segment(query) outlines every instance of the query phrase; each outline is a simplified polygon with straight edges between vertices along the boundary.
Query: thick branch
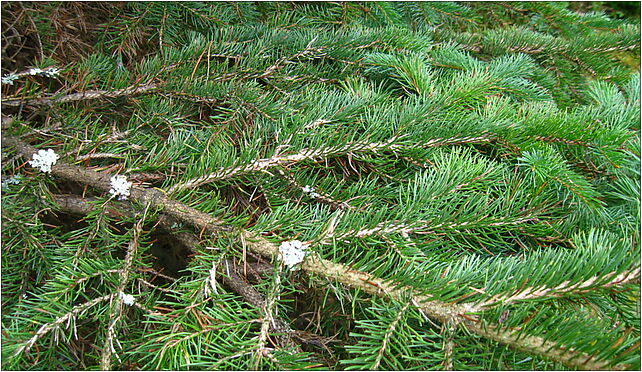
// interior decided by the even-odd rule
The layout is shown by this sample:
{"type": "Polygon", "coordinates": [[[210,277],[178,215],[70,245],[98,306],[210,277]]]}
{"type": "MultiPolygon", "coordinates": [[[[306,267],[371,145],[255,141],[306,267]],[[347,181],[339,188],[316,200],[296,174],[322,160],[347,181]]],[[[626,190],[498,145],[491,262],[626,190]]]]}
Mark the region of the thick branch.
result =
{"type": "MultiPolygon", "coordinates": [[[[367,293],[383,297],[388,296],[402,302],[410,300],[419,310],[429,317],[443,323],[448,321],[462,325],[471,332],[522,351],[529,352],[561,363],[568,367],[590,370],[613,369],[626,369],[624,365],[610,366],[608,362],[591,360],[589,355],[569,349],[565,349],[554,343],[537,336],[525,335],[516,330],[505,329],[489,324],[482,325],[474,315],[468,315],[476,310],[469,303],[460,305],[433,300],[430,296],[419,294],[412,288],[408,286],[402,286],[393,282],[388,282],[364,272],[353,270],[344,265],[325,260],[313,254],[306,257],[301,267],[304,271],[337,281],[352,288],[357,288],[367,293]]],[[[278,254],[278,246],[248,231],[240,232],[252,250],[268,257],[278,254]]]]}
{"type": "MultiPolygon", "coordinates": [[[[144,204],[151,203],[151,207],[159,208],[163,209],[165,214],[171,217],[187,223],[199,228],[214,231],[231,231],[230,227],[224,225],[223,221],[176,201],[167,198],[163,192],[158,189],[143,189],[136,187],[132,187],[130,197],[131,199],[136,200],[144,204]]],[[[80,166],[69,165],[59,162],[52,167],[52,175],[91,186],[106,191],[110,189],[110,174],[99,173],[80,166]]],[[[26,159],[31,159],[36,149],[26,144],[12,136],[3,135],[2,142],[2,146],[9,146],[13,147],[26,159]]]]}

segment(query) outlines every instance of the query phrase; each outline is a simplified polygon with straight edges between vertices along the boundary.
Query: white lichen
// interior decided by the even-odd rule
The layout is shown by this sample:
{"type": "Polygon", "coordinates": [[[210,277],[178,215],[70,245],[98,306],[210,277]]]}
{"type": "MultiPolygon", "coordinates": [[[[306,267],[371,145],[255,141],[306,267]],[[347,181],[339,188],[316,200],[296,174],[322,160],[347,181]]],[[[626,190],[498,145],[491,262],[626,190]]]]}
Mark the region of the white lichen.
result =
{"type": "Polygon", "coordinates": [[[51,148],[47,150],[40,150],[36,153],[33,154],[33,160],[29,161],[29,163],[32,167],[41,169],[39,170],[46,173],[51,173],[52,166],[55,165],[59,157],[51,148]]]}
{"type": "Polygon", "coordinates": [[[308,185],[306,185],[306,186],[302,188],[302,192],[309,195],[312,198],[316,198],[314,199],[321,197],[321,195],[315,191],[315,188],[308,185]]]}
{"type": "Polygon", "coordinates": [[[131,306],[135,303],[135,299],[133,295],[122,293],[124,292],[120,292],[120,297],[122,301],[125,305],[131,306]]]}
{"type": "Polygon", "coordinates": [[[304,260],[308,246],[302,242],[298,240],[293,240],[291,241],[287,241],[282,243],[279,248],[279,251],[282,262],[289,268],[291,268],[300,263],[304,260]]]}
{"type": "Polygon", "coordinates": [[[111,189],[109,191],[113,196],[117,196],[119,200],[125,200],[130,194],[130,190],[133,182],[127,182],[127,177],[122,175],[117,175],[110,178],[111,185],[111,189]]]}

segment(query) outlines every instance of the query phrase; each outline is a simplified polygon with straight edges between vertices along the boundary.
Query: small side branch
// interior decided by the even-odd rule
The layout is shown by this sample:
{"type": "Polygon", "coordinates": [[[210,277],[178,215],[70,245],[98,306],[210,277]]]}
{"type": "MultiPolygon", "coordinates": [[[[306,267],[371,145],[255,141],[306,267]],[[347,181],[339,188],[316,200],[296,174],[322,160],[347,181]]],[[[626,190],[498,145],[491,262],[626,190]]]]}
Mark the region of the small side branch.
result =
{"type": "MultiPolygon", "coordinates": [[[[355,208],[344,201],[339,201],[334,199],[329,195],[315,190],[315,192],[310,192],[309,196],[317,201],[328,205],[334,210],[340,209],[341,210],[349,209],[353,210],[355,208]]],[[[276,171],[280,174],[294,187],[298,189],[305,190],[305,187],[300,184],[293,176],[282,170],[277,168],[276,171]]]]}
{"type": "Polygon", "coordinates": [[[600,276],[594,276],[582,282],[571,285],[569,281],[564,282],[555,287],[532,287],[526,288],[516,293],[506,293],[493,296],[487,300],[473,305],[478,311],[486,310],[501,305],[505,305],[519,301],[546,298],[553,298],[562,297],[571,294],[581,294],[600,288],[608,288],[634,282],[640,279],[641,268],[634,269],[625,271],[617,275],[613,272],[600,276]]]}
{"type": "MultiPolygon", "coordinates": [[[[376,153],[380,151],[397,151],[409,148],[415,148],[418,144],[408,144],[400,143],[400,137],[393,137],[384,142],[351,142],[346,144],[315,149],[309,148],[304,149],[295,154],[284,156],[274,156],[270,158],[259,159],[249,163],[241,165],[221,168],[215,172],[177,184],[168,189],[168,194],[172,194],[176,191],[198,187],[212,182],[250,173],[258,172],[275,167],[295,164],[307,160],[316,161],[340,155],[364,153],[376,153]]],[[[419,145],[424,148],[445,146],[470,143],[483,143],[491,141],[490,135],[485,134],[480,136],[473,137],[469,136],[433,139],[419,145]]]]}
{"type": "Polygon", "coordinates": [[[443,366],[444,370],[449,371],[453,370],[453,357],[454,341],[454,337],[456,330],[456,325],[449,322],[442,324],[442,328],[443,348],[444,357],[443,366]]]}
{"type": "Polygon", "coordinates": [[[387,329],[380,347],[376,357],[375,362],[371,369],[375,370],[379,369],[380,364],[383,357],[385,353],[391,338],[395,331],[401,319],[407,310],[411,303],[412,302],[407,302],[404,306],[398,313],[394,320],[390,324],[387,329]]]}
{"type": "Polygon", "coordinates": [[[114,98],[124,96],[131,96],[151,93],[158,89],[158,85],[151,83],[148,84],[132,86],[125,88],[111,91],[103,90],[92,90],[60,96],[50,96],[22,99],[8,99],[1,102],[2,106],[12,106],[31,105],[35,106],[78,101],[85,100],[105,98],[114,98]]]}
{"type": "Polygon", "coordinates": [[[276,305],[281,288],[281,270],[279,269],[273,276],[273,281],[271,287],[264,305],[262,308],[263,316],[262,324],[260,332],[255,362],[255,369],[258,370],[261,358],[264,356],[269,356],[270,350],[266,346],[269,335],[269,330],[274,327],[272,325],[276,317],[276,305]]]}
{"type": "Polygon", "coordinates": [[[120,281],[116,295],[116,303],[113,312],[110,313],[110,323],[107,330],[107,334],[101,355],[101,361],[100,365],[102,370],[111,370],[111,356],[115,351],[113,344],[113,340],[115,336],[115,327],[121,317],[122,313],[124,290],[127,283],[133,260],[139,246],[139,238],[142,228],[143,221],[144,221],[149,207],[148,203],[141,217],[134,227],[132,240],[129,243],[123,267],[120,271],[120,281]]]}
{"type": "Polygon", "coordinates": [[[111,300],[116,294],[111,294],[96,298],[88,302],[76,306],[70,311],[64,315],[57,318],[54,322],[46,324],[40,327],[33,337],[15,351],[14,356],[16,356],[22,353],[27,353],[34,344],[37,341],[51,331],[75,316],[103,301],[111,300]]]}
{"type": "Polygon", "coordinates": [[[334,240],[342,240],[350,238],[361,238],[374,235],[385,235],[393,233],[397,233],[405,236],[411,234],[429,234],[441,230],[447,230],[468,229],[490,227],[495,228],[505,226],[512,226],[539,220],[534,216],[519,217],[483,218],[475,221],[456,223],[443,223],[435,224],[431,221],[416,221],[413,223],[406,223],[396,220],[384,221],[369,229],[354,229],[332,236],[326,236],[319,244],[329,244],[334,240]]]}

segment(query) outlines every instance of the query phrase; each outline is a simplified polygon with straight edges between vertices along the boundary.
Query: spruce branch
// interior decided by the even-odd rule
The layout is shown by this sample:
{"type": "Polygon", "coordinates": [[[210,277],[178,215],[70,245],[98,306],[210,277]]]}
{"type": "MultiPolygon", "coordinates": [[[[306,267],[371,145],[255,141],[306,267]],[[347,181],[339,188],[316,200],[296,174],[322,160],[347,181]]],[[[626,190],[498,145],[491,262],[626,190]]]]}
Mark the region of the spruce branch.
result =
{"type": "MultiPolygon", "coordinates": [[[[474,314],[475,308],[469,304],[446,303],[434,299],[429,295],[417,293],[413,288],[372,276],[371,274],[354,270],[342,264],[323,259],[312,253],[307,256],[301,266],[304,271],[328,279],[337,281],[349,287],[361,290],[372,295],[387,297],[404,302],[408,299],[425,315],[442,323],[449,322],[462,325],[471,332],[520,350],[530,352],[559,362],[570,368],[593,369],[615,368],[622,369],[627,367],[622,365],[612,366],[606,361],[591,360],[590,356],[572,349],[564,349],[555,343],[538,336],[526,335],[517,330],[501,328],[492,324],[486,324],[474,314]]],[[[155,190],[132,188],[131,199],[163,209],[166,214],[183,221],[200,230],[215,233],[232,230],[220,220],[181,203],[169,199],[160,192],[155,190]]],[[[52,175],[73,180],[105,190],[109,189],[108,176],[80,167],[67,165],[60,162],[52,167],[52,175]]],[[[270,259],[279,254],[278,245],[253,232],[245,230],[235,230],[238,237],[244,241],[252,251],[270,259]]],[[[10,136],[4,136],[2,145],[14,147],[23,157],[30,158],[35,149],[10,136]]]]}
{"type": "Polygon", "coordinates": [[[142,216],[134,226],[132,240],[128,243],[127,251],[123,266],[120,272],[120,282],[116,294],[116,302],[113,309],[109,317],[110,319],[106,338],[102,350],[100,366],[102,370],[111,370],[111,355],[116,352],[113,344],[113,340],[115,336],[115,326],[122,316],[123,299],[125,287],[127,283],[133,261],[138,249],[139,243],[138,239],[142,230],[142,224],[146,217],[150,204],[148,203],[143,211],[142,216]]]}
{"type": "Polygon", "coordinates": [[[8,83],[9,85],[13,85],[13,81],[26,76],[41,76],[54,78],[58,76],[60,71],[59,69],[53,66],[43,69],[37,68],[33,68],[16,73],[12,73],[3,77],[2,80],[2,84],[8,83]]]}
{"type": "Polygon", "coordinates": [[[571,348],[564,348],[553,342],[547,340],[543,337],[527,335],[517,330],[502,328],[498,326],[481,322],[474,322],[466,321],[465,328],[470,332],[516,349],[525,352],[555,361],[569,368],[584,370],[625,370],[631,367],[627,365],[612,365],[607,361],[593,360],[593,356],[577,351],[571,348]]]}
{"type": "Polygon", "coordinates": [[[90,153],[92,154],[80,155],[76,156],[75,160],[80,162],[92,159],[102,159],[107,158],[118,159],[122,159],[125,157],[124,156],[120,154],[108,153],[90,153]]]}
{"type": "MultiPolygon", "coordinates": [[[[220,231],[231,231],[229,227],[224,225],[222,221],[207,214],[166,197],[164,192],[154,189],[143,189],[133,186],[131,192],[131,199],[137,200],[144,204],[151,203],[149,207],[159,208],[163,209],[167,215],[176,219],[187,222],[192,225],[201,227],[206,226],[210,229],[220,231]]],[[[110,175],[92,171],[80,166],[66,164],[62,162],[59,162],[52,167],[52,174],[58,177],[88,185],[107,192],[111,188],[110,183],[110,175]]],[[[36,152],[36,149],[9,135],[2,136],[2,145],[14,147],[24,158],[31,159],[32,154],[36,152]]]]}
{"type": "Polygon", "coordinates": [[[454,337],[457,329],[457,325],[450,322],[442,323],[442,329],[441,329],[443,341],[443,351],[444,355],[443,366],[444,370],[449,371],[453,370],[453,358],[452,360],[454,345],[454,337]]]}
{"type": "MultiPolygon", "coordinates": [[[[201,331],[192,332],[178,339],[169,340],[163,344],[163,346],[160,350],[160,358],[162,358],[169,348],[202,335],[215,331],[220,331],[222,328],[251,323],[258,323],[262,321],[259,319],[251,319],[243,321],[231,323],[220,323],[206,327],[200,330],[201,331]]],[[[251,351],[244,351],[228,358],[230,359],[244,355],[250,354],[254,349],[251,351]]],[[[156,369],[161,369],[160,366],[156,366],[156,369]]],[[[222,362],[223,360],[219,361],[222,362]]]]}
{"type": "Polygon", "coordinates": [[[96,99],[113,98],[119,97],[153,93],[158,89],[158,85],[154,83],[149,83],[141,85],[139,84],[124,88],[111,91],[105,90],[91,90],[59,96],[50,96],[2,100],[2,106],[11,106],[32,105],[36,106],[43,105],[50,105],[58,103],[62,103],[96,99]]]}
{"type": "MultiPolygon", "coordinates": [[[[401,136],[396,136],[384,142],[353,142],[342,145],[324,147],[315,149],[307,148],[295,154],[284,156],[276,156],[269,158],[259,159],[247,164],[237,166],[221,168],[215,172],[174,185],[166,191],[170,195],[178,191],[198,187],[212,182],[255,172],[263,171],[272,167],[292,165],[306,160],[319,161],[334,156],[364,153],[376,153],[380,151],[396,151],[415,148],[417,145],[404,143],[401,136]]],[[[418,145],[425,148],[475,143],[487,143],[492,139],[488,133],[480,136],[467,136],[432,139],[418,145]]]]}
{"type": "Polygon", "coordinates": [[[261,358],[265,356],[270,357],[270,349],[266,347],[269,335],[269,330],[275,327],[274,322],[277,316],[276,313],[276,305],[281,289],[281,275],[282,265],[279,265],[278,270],[274,273],[272,282],[266,300],[262,309],[263,317],[255,357],[255,369],[259,369],[261,358]]]}
{"type": "MultiPolygon", "coordinates": [[[[240,296],[249,304],[259,309],[265,309],[267,305],[266,300],[263,295],[256,290],[253,286],[248,283],[240,276],[235,263],[229,259],[223,259],[220,263],[220,269],[216,272],[221,274],[223,284],[240,296]]],[[[270,331],[278,334],[276,338],[280,346],[292,348],[296,353],[300,353],[301,350],[298,344],[292,340],[293,331],[286,322],[280,316],[275,315],[272,322],[268,322],[270,326],[270,331]]],[[[173,235],[193,252],[198,252],[199,239],[193,234],[180,232],[173,235]]],[[[170,231],[173,224],[169,222],[170,218],[161,213],[159,217],[159,225],[170,231]]],[[[273,269],[270,265],[270,271],[273,269]]]]}
{"type": "Polygon", "coordinates": [[[80,314],[86,310],[104,301],[108,301],[118,295],[116,294],[107,294],[109,295],[102,296],[76,306],[70,311],[59,317],[53,322],[42,325],[34,335],[14,352],[14,357],[22,353],[27,353],[34,344],[41,338],[51,331],[55,329],[73,317],[80,314]]]}
{"type": "MultiPolygon", "coordinates": [[[[234,267],[230,271],[226,272],[227,276],[223,275],[223,283],[229,287],[236,293],[240,295],[250,304],[259,309],[268,309],[268,304],[265,298],[252,286],[240,277],[233,264],[229,260],[225,260],[225,267],[234,267]]],[[[293,348],[294,352],[301,353],[299,345],[292,340],[293,331],[282,318],[276,314],[273,318],[271,322],[263,322],[268,324],[271,332],[280,333],[276,336],[279,346],[293,348]]]]}
{"type": "Polygon", "coordinates": [[[138,281],[149,288],[163,292],[176,294],[178,293],[177,291],[161,287],[153,284],[143,278],[137,278],[137,282],[138,281]]]}
{"type": "MultiPolygon", "coordinates": [[[[263,309],[266,305],[266,299],[254,287],[241,278],[234,263],[229,259],[223,259],[218,272],[221,276],[223,284],[240,296],[248,303],[256,308],[263,309]]],[[[94,201],[99,200],[94,198],[85,198],[74,195],[63,195],[55,194],[51,196],[61,211],[81,215],[86,215],[96,208],[94,201]]],[[[172,227],[179,221],[161,212],[158,217],[158,225],[171,233],[192,252],[198,253],[199,239],[193,234],[182,232],[175,232],[172,227]]],[[[279,334],[275,337],[281,346],[292,348],[297,354],[301,352],[299,345],[292,338],[294,332],[283,318],[276,316],[270,324],[270,331],[279,334]]],[[[127,202],[113,202],[114,207],[105,209],[104,213],[114,217],[133,217],[136,213],[127,202]]],[[[145,285],[163,292],[172,293],[176,291],[156,286],[141,278],[137,278],[145,285]]],[[[176,281],[176,279],[147,268],[141,272],[148,272],[172,281],[176,281]]],[[[122,273],[124,269],[110,270],[107,272],[122,273]]],[[[80,278],[84,281],[92,277],[80,278]]],[[[104,273],[97,273],[91,277],[103,274],[104,273]]]]}
{"type": "MultiPolygon", "coordinates": [[[[113,269],[111,270],[107,270],[96,272],[87,276],[80,277],[74,280],[72,284],[70,284],[68,288],[65,290],[70,290],[78,285],[94,278],[103,276],[106,274],[119,274],[121,270],[117,269],[113,269]]],[[[63,295],[61,293],[61,295],[59,298],[63,295]]]]}
{"type": "Polygon", "coordinates": [[[29,6],[3,4],[3,68],[22,72],[2,76],[4,108],[22,118],[13,124],[2,115],[3,143],[3,334],[13,345],[3,367],[38,369],[101,368],[138,369],[187,369],[308,368],[479,369],[635,369],[639,364],[639,209],[639,22],[567,3],[465,3],[293,4],[289,3],[213,3],[29,6]],[[289,328],[304,323],[331,339],[289,328]],[[286,277],[274,264],[280,260],[298,271],[286,277]],[[53,61],[65,61],[65,75],[49,67],[53,61]],[[151,269],[160,265],[177,274],[172,277],[151,269]],[[92,305],[103,293],[112,296],[92,305]]]}
{"type": "Polygon", "coordinates": [[[624,271],[619,274],[612,272],[604,275],[592,277],[582,282],[571,284],[567,280],[555,287],[548,287],[544,286],[538,287],[529,287],[516,292],[497,294],[486,300],[479,303],[471,304],[479,311],[486,310],[493,307],[531,299],[543,299],[558,298],[571,295],[578,295],[591,292],[598,288],[605,289],[630,283],[640,280],[640,267],[634,269],[624,271]]]}
{"type": "Polygon", "coordinates": [[[440,223],[436,224],[431,221],[424,221],[420,220],[413,222],[405,222],[397,220],[387,221],[382,222],[371,228],[365,229],[354,229],[334,235],[330,233],[317,243],[321,244],[331,244],[333,240],[337,240],[341,241],[350,238],[361,238],[374,235],[379,235],[383,236],[394,233],[400,234],[405,237],[411,234],[429,234],[437,232],[441,230],[465,230],[474,228],[514,226],[531,222],[539,222],[539,218],[535,215],[520,217],[510,217],[494,218],[483,216],[479,219],[475,221],[468,221],[457,223],[440,223]]]}
{"type": "Polygon", "coordinates": [[[298,52],[291,56],[285,57],[278,60],[272,65],[268,67],[265,71],[258,75],[254,76],[248,76],[251,78],[265,78],[269,77],[275,73],[278,69],[282,68],[285,64],[293,62],[299,58],[304,57],[310,59],[323,57],[325,54],[322,47],[313,48],[312,45],[317,39],[315,36],[302,51],[298,52]]]}
{"type": "MultiPolygon", "coordinates": [[[[333,199],[330,195],[315,190],[309,193],[310,197],[322,203],[329,205],[334,210],[339,209],[343,210],[348,209],[352,210],[356,208],[343,201],[338,201],[333,199]]],[[[298,189],[305,190],[305,186],[298,182],[292,175],[285,171],[277,168],[276,171],[288,181],[294,188],[298,189]]]]}
{"type": "Polygon", "coordinates": [[[399,310],[397,315],[389,325],[386,330],[383,341],[377,353],[372,369],[376,371],[379,367],[383,357],[387,351],[388,345],[393,334],[394,334],[398,324],[411,304],[411,302],[408,302],[399,310]]]}
{"type": "MultiPolygon", "coordinates": [[[[388,282],[365,273],[350,269],[343,265],[324,260],[313,255],[305,260],[301,268],[307,272],[320,275],[328,279],[333,279],[353,288],[358,288],[368,293],[382,297],[388,296],[402,302],[410,294],[411,301],[421,311],[431,318],[443,323],[450,322],[463,325],[468,331],[511,347],[557,361],[570,368],[577,368],[589,370],[598,370],[612,368],[607,361],[590,361],[591,357],[583,353],[568,349],[563,349],[558,345],[541,337],[526,335],[516,330],[507,330],[491,324],[480,325],[481,320],[474,315],[475,309],[470,304],[447,304],[437,300],[432,300],[429,295],[413,294],[414,290],[394,283],[388,282]]],[[[265,255],[277,247],[269,247],[270,242],[261,242],[260,246],[256,244],[255,249],[265,255]]],[[[628,367],[620,365],[615,369],[624,369],[628,367]]]]}

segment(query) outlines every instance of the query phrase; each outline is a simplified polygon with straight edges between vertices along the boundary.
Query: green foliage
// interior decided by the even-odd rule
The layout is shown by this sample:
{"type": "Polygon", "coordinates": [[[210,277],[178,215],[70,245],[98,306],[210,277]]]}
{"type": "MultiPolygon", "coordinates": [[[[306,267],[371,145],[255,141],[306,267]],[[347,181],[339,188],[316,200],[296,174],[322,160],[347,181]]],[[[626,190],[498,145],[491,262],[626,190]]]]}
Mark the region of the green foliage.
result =
{"type": "Polygon", "coordinates": [[[29,39],[34,52],[17,49],[15,57],[3,57],[3,74],[19,73],[12,85],[3,84],[3,133],[44,149],[53,148],[63,161],[110,175],[125,175],[140,190],[159,190],[170,199],[221,220],[216,235],[193,227],[188,220],[166,220],[167,214],[134,197],[119,203],[105,188],[37,171],[11,147],[2,147],[2,366],[7,369],[360,369],[435,370],[640,368],[640,129],[639,20],[615,18],[599,11],[575,12],[569,3],[539,2],[231,2],[154,2],[75,6],[93,17],[73,45],[92,44],[74,55],[56,43],[73,5],[2,5],[19,29],[34,21],[41,43],[29,39]],[[332,267],[289,270],[276,259],[257,255],[256,244],[305,241],[312,256],[365,275],[351,281],[333,274],[332,267]],[[56,77],[21,72],[53,65],[62,69],[56,77]],[[576,354],[569,362],[555,353],[563,349],[576,354]],[[503,331],[519,337],[501,337],[503,331]]]}

